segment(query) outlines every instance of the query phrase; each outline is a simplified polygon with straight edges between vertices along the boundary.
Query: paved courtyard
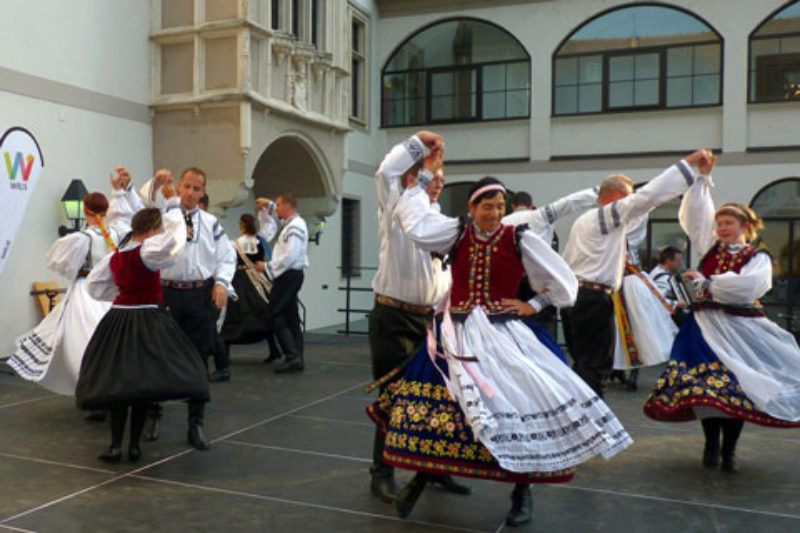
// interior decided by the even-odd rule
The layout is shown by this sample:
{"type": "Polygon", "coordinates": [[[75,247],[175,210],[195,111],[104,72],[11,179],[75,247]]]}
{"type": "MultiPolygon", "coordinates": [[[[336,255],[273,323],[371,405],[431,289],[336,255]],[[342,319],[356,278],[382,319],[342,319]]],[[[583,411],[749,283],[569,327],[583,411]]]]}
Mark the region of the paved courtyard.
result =
{"type": "MultiPolygon", "coordinates": [[[[201,453],[186,446],[186,407],[177,401],[166,405],[160,442],[143,444],[143,460],[111,467],[95,459],[108,441],[107,425],[85,422],[70,398],[57,396],[8,374],[0,374],[0,530],[50,532],[146,531],[150,532],[353,531],[514,531],[503,524],[511,486],[494,482],[466,480],[473,490],[471,497],[451,495],[432,488],[425,492],[408,520],[398,520],[392,508],[369,495],[368,478],[373,428],[364,415],[364,407],[374,398],[361,392],[370,381],[368,346],[364,338],[308,334],[307,363],[303,375],[278,376],[261,362],[266,348],[260,345],[233,348],[233,381],[213,385],[206,430],[213,443],[211,450],[201,453]]],[[[607,399],[635,440],[634,446],[610,461],[595,459],[580,468],[572,484],[533,487],[535,509],[533,522],[517,531],[562,532],[744,532],[800,531],[800,431],[765,429],[748,424],[740,441],[740,474],[732,476],[699,467],[702,438],[699,423],[665,424],[647,420],[640,410],[657,371],[642,371],[639,393],[629,393],[618,385],[610,387],[607,399]]],[[[409,473],[400,472],[401,482],[410,478],[409,473]]]]}

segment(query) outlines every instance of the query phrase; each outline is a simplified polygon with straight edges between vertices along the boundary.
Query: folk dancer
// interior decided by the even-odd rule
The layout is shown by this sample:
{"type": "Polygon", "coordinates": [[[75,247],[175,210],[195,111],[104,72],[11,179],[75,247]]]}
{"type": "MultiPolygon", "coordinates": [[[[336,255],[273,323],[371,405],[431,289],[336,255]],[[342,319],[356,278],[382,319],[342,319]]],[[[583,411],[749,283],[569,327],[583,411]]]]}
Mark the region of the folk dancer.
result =
{"type": "MultiPolygon", "coordinates": [[[[17,350],[7,361],[21,378],[37,383],[47,389],[62,395],[74,395],[81,363],[86,347],[97,325],[109,309],[110,304],[92,298],[87,289],[86,278],[95,264],[112,251],[129,230],[131,216],[142,207],[135,191],[130,190],[130,174],[122,167],[118,167],[116,176],[111,176],[113,191],[111,204],[100,192],[92,192],[83,198],[83,209],[87,225],[86,229],[66,235],[55,242],[47,253],[47,266],[62,276],[72,281],[63,300],[31,331],[16,339],[17,350]]],[[[89,415],[102,420],[104,412],[89,415]]]]}
{"type": "Polygon", "coordinates": [[[602,397],[603,393],[603,379],[612,370],[615,338],[614,310],[611,294],[621,286],[627,250],[626,239],[629,228],[636,226],[637,221],[655,207],[668,200],[679,195],[694,182],[694,172],[690,169],[710,153],[706,150],[699,150],[672,166],[634,193],[631,179],[621,174],[608,177],[600,186],[597,208],[583,214],[573,224],[563,257],[579,280],[579,288],[577,300],[569,312],[571,333],[566,336],[569,350],[574,362],[573,370],[602,397]]]}
{"type": "MultiPolygon", "coordinates": [[[[236,255],[224,230],[214,215],[198,209],[198,202],[205,193],[207,179],[202,169],[191,167],[183,171],[177,186],[177,192],[180,199],[180,207],[186,226],[186,245],[173,264],[163,269],[161,273],[164,300],[172,316],[197,349],[206,365],[205,354],[214,353],[217,333],[216,322],[220,310],[226,306],[229,293],[233,293],[231,282],[236,268],[236,255]]],[[[192,399],[188,403],[188,425],[187,442],[197,449],[206,450],[210,446],[203,429],[205,401],[192,399]]],[[[159,206],[162,197],[161,188],[172,180],[169,170],[161,170],[139,191],[147,204],[159,206]]],[[[155,406],[149,411],[150,426],[146,435],[146,440],[156,440],[159,434],[160,406],[155,406]]]]}
{"type": "Polygon", "coordinates": [[[172,185],[166,185],[164,194],[171,207],[163,217],[156,208],[143,209],[133,216],[130,240],[121,242],[121,248],[103,259],[88,277],[89,292],[98,299],[113,300],[113,306],[98,325],[86,349],[76,390],[76,400],[79,407],[86,409],[109,408],[111,415],[111,445],[99,458],[104,461],[115,463],[122,458],[121,448],[124,429],[130,408],[130,440],[128,454],[130,461],[137,461],[141,455],[139,440],[145,420],[147,407],[154,401],[187,398],[202,402],[208,400],[208,384],[206,370],[194,346],[171,317],[163,309],[162,288],[159,282],[159,269],[169,266],[186,244],[186,229],[172,185]]]}
{"type": "Polygon", "coordinates": [[[519,319],[542,308],[541,298],[525,302],[516,298],[520,280],[527,275],[534,290],[558,307],[572,304],[577,292],[577,281],[564,260],[530,229],[501,224],[506,202],[506,188],[496,179],[487,177],[472,186],[468,203],[471,223],[431,212],[425,194],[408,190],[396,205],[395,220],[416,247],[450,257],[453,280],[438,344],[431,338],[428,353],[418,354],[406,369],[401,379],[386,389],[367,413],[387,433],[383,462],[419,472],[403,490],[397,503],[399,516],[407,516],[432,474],[451,474],[516,483],[506,523],[513,526],[529,522],[533,511],[529,483],[567,482],[572,478],[575,466],[599,454],[610,458],[633,442],[606,404],[555,355],[554,342],[544,342],[519,319]]]}
{"type": "Polygon", "coordinates": [[[672,246],[668,246],[659,251],[658,263],[649,273],[655,285],[664,297],[665,300],[676,310],[672,315],[673,320],[679,328],[687,316],[688,312],[688,302],[683,299],[676,292],[673,280],[680,275],[681,268],[683,264],[683,254],[680,249],[672,246]]]}
{"type": "Polygon", "coordinates": [[[299,312],[298,294],[302,287],[304,276],[303,270],[310,265],[307,252],[309,237],[307,224],[297,211],[297,199],[292,193],[284,193],[277,197],[276,202],[266,198],[258,198],[256,202],[260,225],[260,233],[268,242],[275,239],[271,260],[267,264],[267,274],[273,285],[270,297],[269,313],[271,325],[283,354],[284,358],[274,369],[275,373],[303,372],[304,368],[304,344],[302,324],[299,312]],[[277,223],[281,222],[280,231],[277,223]]]}
{"type": "Polygon", "coordinates": [[[769,427],[800,427],[800,348],[792,335],[767,318],[758,300],[772,288],[772,261],[769,253],[751,244],[762,224],[753,211],[741,203],[726,203],[716,212],[710,193],[712,183],[709,167],[683,198],[678,219],[695,249],[702,255],[698,270],[684,274],[698,287],[698,297],[674,342],[669,363],[644,406],[645,415],[663,421],[683,421],[700,419],[705,437],[702,465],[711,469],[720,466],[723,472],[734,473],[737,469],[735,458],[736,445],[745,421],[769,427]]]}
{"type": "MultiPolygon", "coordinates": [[[[426,196],[427,208],[438,211],[438,194],[441,183],[434,177],[441,168],[441,159],[425,158],[426,148],[433,154],[442,152],[444,145],[442,137],[432,132],[420,131],[410,138],[392,148],[382,161],[376,173],[378,208],[379,266],[372,283],[375,296],[374,307],[369,316],[369,337],[373,377],[377,380],[410,361],[423,345],[433,317],[433,306],[443,298],[449,288],[449,274],[443,272],[440,258],[434,259],[429,251],[419,249],[403,232],[395,216],[395,209],[401,198],[420,187],[431,190],[426,196]]],[[[376,427],[373,443],[373,462],[371,468],[371,491],[375,496],[388,503],[394,502],[398,496],[394,475],[394,468],[383,460],[385,432],[376,427]]],[[[451,493],[468,494],[470,489],[456,483],[448,476],[442,476],[435,480],[451,493]]],[[[380,386],[381,394],[391,385],[393,379],[387,379],[380,386]]]]}

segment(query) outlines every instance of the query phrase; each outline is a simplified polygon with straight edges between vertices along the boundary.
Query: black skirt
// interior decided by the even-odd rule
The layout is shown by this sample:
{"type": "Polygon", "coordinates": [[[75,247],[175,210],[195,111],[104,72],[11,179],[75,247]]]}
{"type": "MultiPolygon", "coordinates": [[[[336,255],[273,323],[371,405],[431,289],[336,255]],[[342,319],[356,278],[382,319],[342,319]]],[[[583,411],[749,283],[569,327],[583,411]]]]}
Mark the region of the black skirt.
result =
{"type": "Polygon", "coordinates": [[[114,307],[105,316],[98,325],[85,351],[76,388],[76,401],[79,408],[86,409],[105,408],[116,404],[138,401],[160,401],[178,399],[209,400],[209,389],[207,373],[201,357],[194,346],[166,310],[155,308],[118,308],[114,307]]]}
{"type": "Polygon", "coordinates": [[[237,270],[231,283],[238,297],[237,301],[229,300],[228,302],[225,319],[221,332],[225,341],[230,344],[249,344],[258,342],[265,339],[271,328],[269,310],[269,304],[262,299],[244,270],[237,270]]]}

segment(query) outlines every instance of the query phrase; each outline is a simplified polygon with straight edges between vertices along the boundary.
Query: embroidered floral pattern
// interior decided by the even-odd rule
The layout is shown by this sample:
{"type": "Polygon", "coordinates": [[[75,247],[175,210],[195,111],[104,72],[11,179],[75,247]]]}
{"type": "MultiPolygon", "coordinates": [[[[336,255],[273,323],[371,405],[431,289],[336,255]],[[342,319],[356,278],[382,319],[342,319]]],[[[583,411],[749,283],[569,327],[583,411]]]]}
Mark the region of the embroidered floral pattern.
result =
{"type": "Polygon", "coordinates": [[[388,464],[434,473],[453,474],[514,482],[566,482],[572,478],[575,469],[522,474],[510,472],[501,468],[489,451],[475,438],[458,405],[451,397],[445,385],[400,379],[389,386],[367,410],[369,416],[386,433],[384,459],[388,464]]]}
{"type": "Polygon", "coordinates": [[[692,420],[696,418],[692,408],[702,406],[714,407],[736,418],[761,425],[775,427],[800,427],[800,421],[795,423],[777,419],[758,409],[746,395],[732,372],[723,364],[719,362],[702,363],[690,368],[686,362],[677,362],[671,359],[644,406],[644,412],[652,418],[665,421],[681,421],[692,420]]]}

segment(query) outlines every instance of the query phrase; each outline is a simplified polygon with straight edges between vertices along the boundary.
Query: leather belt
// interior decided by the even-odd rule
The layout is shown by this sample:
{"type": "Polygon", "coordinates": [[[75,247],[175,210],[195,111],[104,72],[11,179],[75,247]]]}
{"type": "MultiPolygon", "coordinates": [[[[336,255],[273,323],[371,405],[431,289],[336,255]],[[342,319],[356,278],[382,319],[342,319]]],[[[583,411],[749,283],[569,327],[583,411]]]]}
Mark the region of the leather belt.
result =
{"type": "Polygon", "coordinates": [[[168,280],[162,279],[161,282],[162,287],[167,288],[183,290],[203,288],[207,282],[204,280],[180,281],[168,280]]]}
{"type": "Polygon", "coordinates": [[[606,285],[598,283],[588,281],[584,280],[579,280],[579,287],[589,290],[603,292],[609,295],[613,292],[612,288],[606,285]]]}
{"type": "Polygon", "coordinates": [[[380,304],[389,307],[402,310],[415,315],[426,316],[433,313],[433,309],[431,306],[427,306],[412,304],[383,295],[377,294],[375,296],[375,301],[380,304]]]}

